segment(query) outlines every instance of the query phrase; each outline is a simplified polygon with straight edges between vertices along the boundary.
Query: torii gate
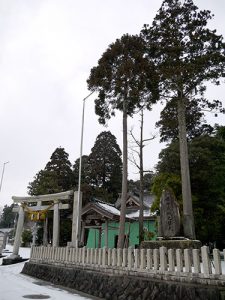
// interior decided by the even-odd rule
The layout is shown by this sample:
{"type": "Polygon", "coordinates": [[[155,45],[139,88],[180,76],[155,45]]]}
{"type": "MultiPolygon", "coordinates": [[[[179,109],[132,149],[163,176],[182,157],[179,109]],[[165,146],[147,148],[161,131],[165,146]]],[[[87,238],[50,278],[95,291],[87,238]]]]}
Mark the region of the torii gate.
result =
{"type": "Polygon", "coordinates": [[[63,204],[59,201],[65,200],[69,200],[74,194],[73,212],[72,223],[72,227],[71,242],[67,244],[71,247],[77,247],[80,239],[80,234],[81,202],[78,209],[78,191],[74,191],[69,191],[58,193],[53,194],[43,195],[24,197],[19,197],[13,196],[12,198],[15,204],[20,204],[19,211],[19,216],[17,224],[16,232],[13,249],[13,254],[8,258],[12,259],[19,259],[19,250],[23,228],[26,206],[24,205],[31,203],[37,203],[37,205],[28,208],[32,208],[32,211],[37,211],[46,210],[50,205],[42,205],[43,202],[52,202],[52,207],[49,209],[53,210],[53,239],[52,246],[57,248],[59,241],[59,226],[60,218],[59,209],[68,209],[70,204],[63,204]]]}

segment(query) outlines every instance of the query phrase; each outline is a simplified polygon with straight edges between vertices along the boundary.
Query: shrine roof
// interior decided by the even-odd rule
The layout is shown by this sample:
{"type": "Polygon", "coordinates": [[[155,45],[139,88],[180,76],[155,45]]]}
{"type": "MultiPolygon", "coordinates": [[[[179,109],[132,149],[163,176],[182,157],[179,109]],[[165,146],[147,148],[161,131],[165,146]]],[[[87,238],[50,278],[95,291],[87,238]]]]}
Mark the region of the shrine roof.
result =
{"type": "MultiPolygon", "coordinates": [[[[144,193],[143,202],[145,210],[146,209],[150,208],[155,198],[155,196],[149,193],[144,193]]],[[[131,200],[133,200],[139,207],[140,203],[140,200],[139,195],[132,193],[128,193],[127,198],[127,202],[131,200]]],[[[120,195],[115,204],[116,209],[117,208],[120,208],[121,204],[121,195],[120,195]]]]}
{"type": "MultiPolygon", "coordinates": [[[[156,215],[156,213],[152,213],[149,208],[148,210],[144,210],[143,213],[143,217],[146,218],[151,217],[155,217],[156,215]]],[[[130,218],[137,219],[139,216],[139,210],[137,210],[137,211],[129,213],[126,215],[130,218]]]]}
{"type": "Polygon", "coordinates": [[[112,213],[112,214],[120,216],[120,211],[116,208],[113,206],[106,203],[101,202],[97,201],[95,203],[104,209],[112,213]]]}
{"type": "MultiPolygon", "coordinates": [[[[112,204],[106,203],[102,201],[95,198],[85,206],[82,210],[82,215],[84,215],[93,212],[91,211],[95,211],[104,217],[111,219],[119,219],[120,215],[120,210],[119,210],[112,204]]],[[[126,216],[127,219],[131,219],[132,218],[127,215],[126,216]]]]}

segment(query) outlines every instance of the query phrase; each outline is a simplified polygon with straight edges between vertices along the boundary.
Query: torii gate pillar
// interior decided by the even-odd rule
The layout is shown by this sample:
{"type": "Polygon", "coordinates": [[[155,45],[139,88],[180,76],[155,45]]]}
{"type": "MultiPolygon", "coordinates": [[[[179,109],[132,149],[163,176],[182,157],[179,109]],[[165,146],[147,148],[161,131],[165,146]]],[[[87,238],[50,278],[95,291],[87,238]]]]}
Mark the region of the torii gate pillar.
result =
{"type": "Polygon", "coordinates": [[[58,247],[59,245],[59,226],[60,222],[59,207],[59,201],[55,200],[57,201],[54,201],[54,205],[53,222],[53,237],[52,246],[54,247],[58,247]]]}
{"type": "Polygon", "coordinates": [[[20,257],[18,254],[19,253],[19,249],[21,241],[21,237],[23,229],[24,221],[24,216],[25,214],[23,206],[21,205],[19,209],[19,215],[17,225],[15,237],[13,249],[13,253],[12,254],[10,257],[12,259],[16,259],[20,257]]]}

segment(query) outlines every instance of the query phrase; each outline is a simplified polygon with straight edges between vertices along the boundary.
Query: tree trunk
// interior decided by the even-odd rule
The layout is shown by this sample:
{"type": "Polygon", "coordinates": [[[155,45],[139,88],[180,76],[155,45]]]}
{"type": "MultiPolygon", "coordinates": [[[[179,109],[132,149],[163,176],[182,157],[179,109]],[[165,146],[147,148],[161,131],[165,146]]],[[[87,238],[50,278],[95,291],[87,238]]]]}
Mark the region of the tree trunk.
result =
{"type": "Polygon", "coordinates": [[[189,165],[188,152],[187,142],[186,123],[186,109],[185,98],[181,95],[178,100],[177,109],[178,107],[178,124],[179,134],[180,156],[181,173],[182,187],[183,209],[183,222],[184,236],[191,239],[195,239],[195,232],[192,202],[191,188],[190,179],[189,165]]]}
{"type": "Polygon", "coordinates": [[[141,111],[141,115],[140,140],[140,202],[139,221],[139,245],[144,239],[144,233],[143,216],[143,200],[144,196],[143,185],[143,146],[144,148],[143,141],[143,110],[141,111]]]}
{"type": "Polygon", "coordinates": [[[128,174],[127,167],[127,156],[128,158],[127,151],[127,108],[126,97],[123,102],[123,167],[122,186],[121,205],[120,215],[119,232],[117,248],[122,248],[124,247],[125,227],[126,207],[127,193],[127,172],[128,174]]]}

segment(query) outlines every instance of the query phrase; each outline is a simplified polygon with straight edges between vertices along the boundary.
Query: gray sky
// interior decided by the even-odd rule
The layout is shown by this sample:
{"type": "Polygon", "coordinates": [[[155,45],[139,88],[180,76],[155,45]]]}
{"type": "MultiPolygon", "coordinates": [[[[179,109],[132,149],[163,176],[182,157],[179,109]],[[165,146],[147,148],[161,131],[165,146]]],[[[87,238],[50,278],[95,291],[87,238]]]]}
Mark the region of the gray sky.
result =
{"type": "MultiPolygon", "coordinates": [[[[161,0],[81,0],[0,0],[0,136],[1,140],[0,155],[0,169],[1,175],[4,162],[10,161],[5,167],[2,189],[0,193],[0,205],[11,204],[12,195],[22,196],[27,194],[27,186],[37,172],[44,168],[54,150],[59,146],[64,147],[72,163],[80,156],[80,140],[82,109],[82,99],[89,94],[86,83],[91,68],[96,65],[98,60],[109,44],[126,33],[133,34],[139,33],[144,23],[151,23],[162,2],[161,0]]],[[[83,154],[89,154],[97,136],[102,130],[109,130],[116,136],[122,150],[122,121],[120,112],[110,121],[107,128],[98,124],[97,117],[94,113],[93,95],[86,101],[83,154]]],[[[211,23],[212,28],[216,28],[220,34],[225,35],[224,17],[225,5],[224,0],[195,0],[196,5],[203,9],[209,9],[216,15],[211,23]]],[[[145,165],[146,169],[154,169],[161,146],[156,139],[145,149],[145,165]]],[[[145,115],[145,132],[147,137],[155,132],[154,123],[158,119],[160,107],[145,115]]],[[[225,85],[218,87],[210,87],[208,93],[209,98],[218,98],[222,101],[225,94],[225,85]]],[[[225,125],[224,115],[210,121],[225,125]]],[[[138,130],[138,122],[136,118],[129,120],[129,127],[134,126],[138,130]]],[[[129,178],[137,178],[134,168],[129,167],[129,178]]]]}

